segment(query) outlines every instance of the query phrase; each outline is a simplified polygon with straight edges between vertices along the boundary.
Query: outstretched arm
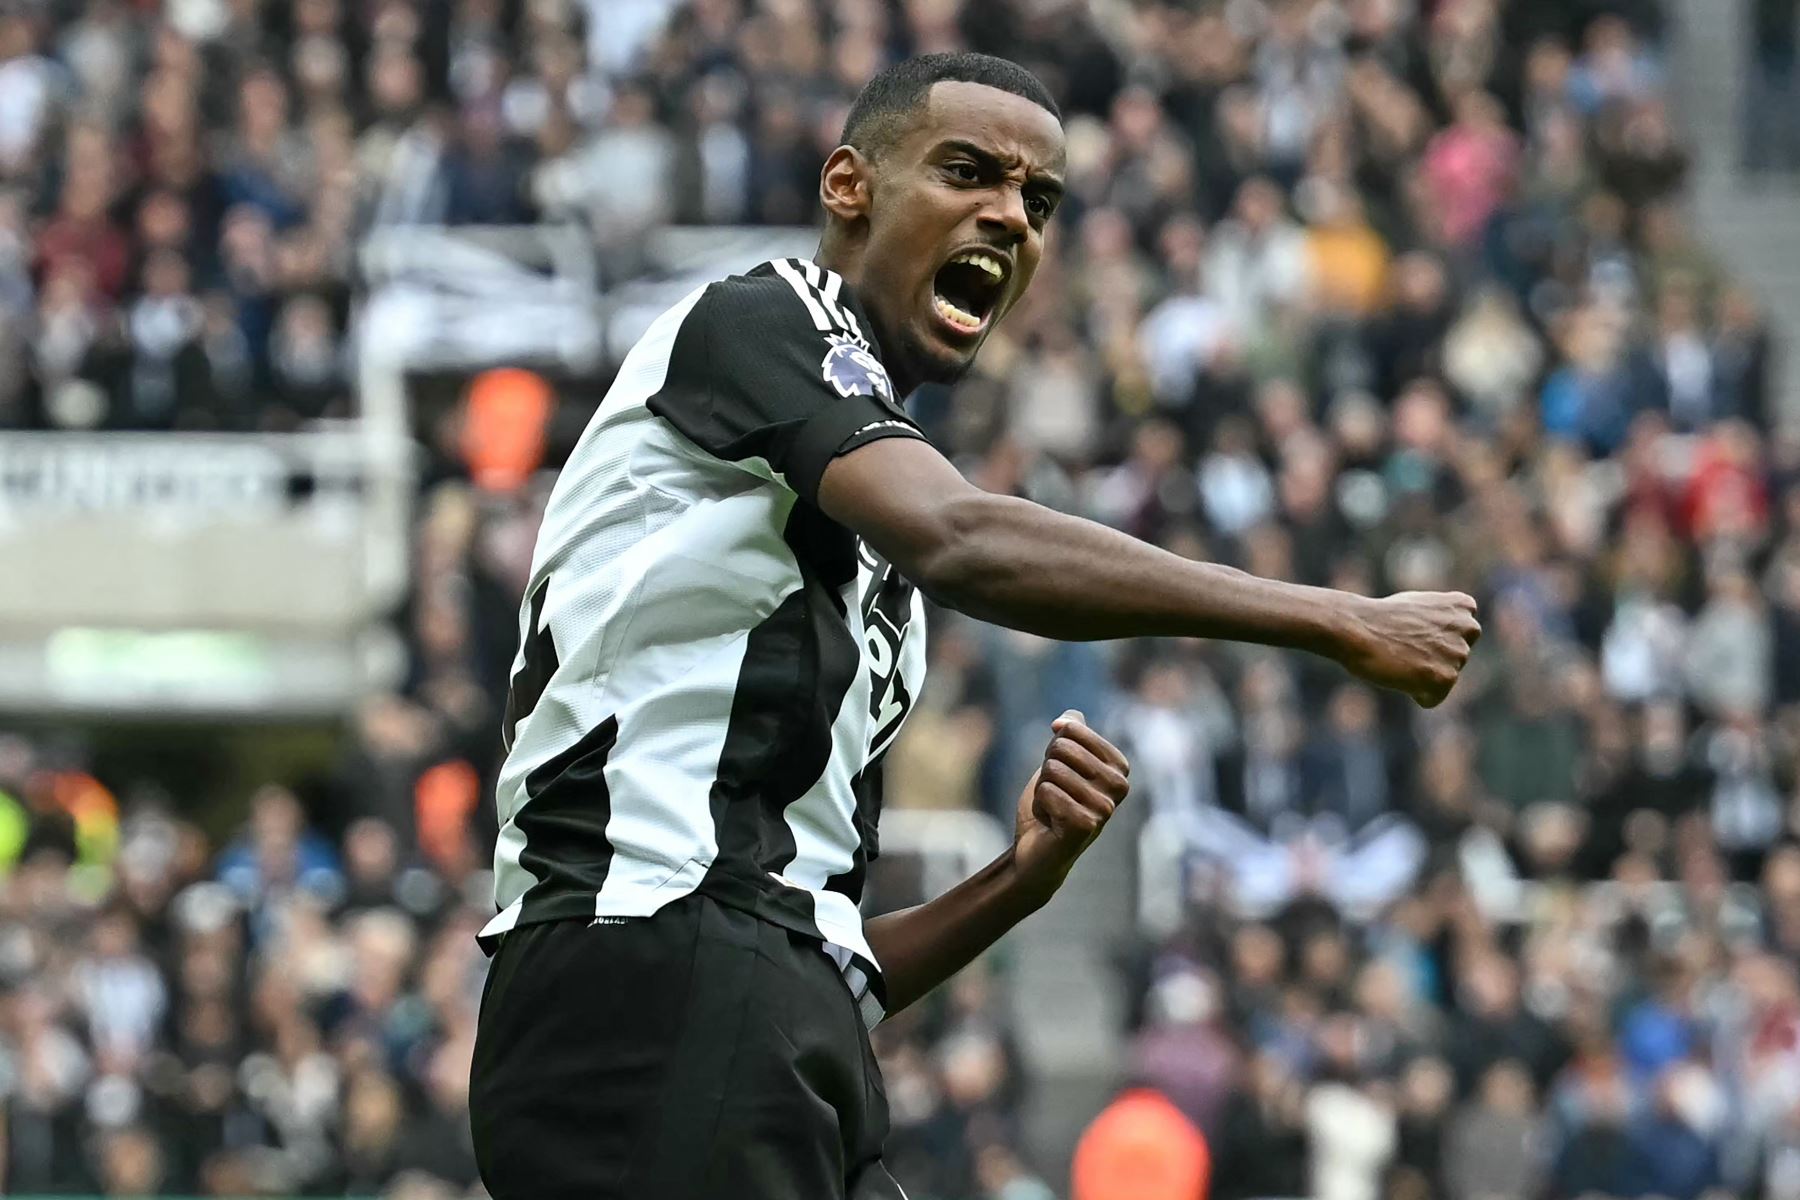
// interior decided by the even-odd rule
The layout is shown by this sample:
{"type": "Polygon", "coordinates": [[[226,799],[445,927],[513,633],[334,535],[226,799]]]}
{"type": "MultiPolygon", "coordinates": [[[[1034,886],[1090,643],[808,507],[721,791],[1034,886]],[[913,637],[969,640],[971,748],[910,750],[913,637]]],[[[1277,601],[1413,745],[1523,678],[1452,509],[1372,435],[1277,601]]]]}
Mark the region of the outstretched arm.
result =
{"type": "Polygon", "coordinates": [[[1180,636],[1228,639],[1305,650],[1331,658],[1370,682],[1400,690],[1429,707],[1447,696],[1480,633],[1471,597],[1458,593],[1404,593],[1382,599],[1261,579],[1222,565],[1189,561],[1107,527],[973,486],[930,444],[916,439],[891,439],[868,444],[836,458],[824,469],[817,502],[829,516],[858,533],[936,601],[978,618],[1060,640],[1092,640],[1139,636],[1180,636]]]}
{"type": "Polygon", "coordinates": [[[943,895],[924,904],[867,921],[864,931],[881,965],[889,1014],[903,1009],[953,975],[1053,895],[1082,851],[1096,838],[1128,791],[1128,766],[1122,753],[1086,724],[1082,714],[1071,709],[1056,720],[1042,766],[1025,788],[1018,802],[1014,844],[995,861],[943,895]]]}

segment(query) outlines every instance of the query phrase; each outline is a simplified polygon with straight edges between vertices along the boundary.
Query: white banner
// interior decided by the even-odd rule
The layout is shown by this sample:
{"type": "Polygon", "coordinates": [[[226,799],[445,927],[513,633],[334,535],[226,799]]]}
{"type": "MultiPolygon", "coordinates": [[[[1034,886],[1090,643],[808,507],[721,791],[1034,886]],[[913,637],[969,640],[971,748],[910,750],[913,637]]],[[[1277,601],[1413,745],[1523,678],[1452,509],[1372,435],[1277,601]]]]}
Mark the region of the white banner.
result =
{"type": "Polygon", "coordinates": [[[276,510],[289,495],[290,469],[286,458],[266,444],[162,436],[114,438],[101,436],[68,438],[22,435],[0,437],[0,509],[17,516],[32,512],[134,512],[175,509],[238,513],[276,510]]]}

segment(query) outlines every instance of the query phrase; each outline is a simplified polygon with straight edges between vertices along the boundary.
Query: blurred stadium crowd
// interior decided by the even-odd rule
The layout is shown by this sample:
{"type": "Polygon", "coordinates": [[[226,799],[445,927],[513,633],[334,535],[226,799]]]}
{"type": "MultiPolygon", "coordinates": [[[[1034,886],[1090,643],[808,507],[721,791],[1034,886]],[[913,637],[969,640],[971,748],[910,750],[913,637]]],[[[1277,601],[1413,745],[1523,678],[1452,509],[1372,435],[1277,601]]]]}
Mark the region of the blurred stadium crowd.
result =
{"type": "MultiPolygon", "coordinates": [[[[347,376],[357,240],[380,224],[582,221],[626,268],[643,231],[669,223],[805,225],[849,96],[895,55],[965,46],[1009,55],[1038,70],[1066,108],[1070,194],[1035,286],[964,383],[914,397],[919,420],[980,484],[1093,516],[1182,553],[1357,592],[1458,587],[1481,599],[1489,635],[1448,704],[1420,713],[1309,659],[1199,643],[1060,647],[938,614],[929,691],[890,760],[889,805],[986,810],[1005,822],[1052,716],[1081,707],[1129,747],[1142,817],[1141,944],[1122,956],[1134,1089],[1083,1140],[1069,1187],[1026,1167],[1020,1113],[1029,1077],[993,977],[979,968],[882,1031],[897,1172],[919,1200],[1109,1200],[1124,1177],[1108,1164],[1151,1127],[1173,1187],[1208,1154],[1218,1197],[1800,1196],[1800,441],[1781,427],[1762,315],[1696,240],[1680,204],[1690,156],[1672,131],[1658,0],[293,0],[13,0],[0,17],[0,427],[281,430],[355,411],[347,376]]],[[[73,739],[0,738],[0,1183],[7,1192],[464,1195],[477,1186],[464,1116],[496,737],[543,476],[474,479],[453,415],[429,431],[411,597],[396,618],[412,654],[405,686],[353,714],[334,770],[257,791],[241,830],[217,839],[144,780],[96,777],[73,739]]]]}

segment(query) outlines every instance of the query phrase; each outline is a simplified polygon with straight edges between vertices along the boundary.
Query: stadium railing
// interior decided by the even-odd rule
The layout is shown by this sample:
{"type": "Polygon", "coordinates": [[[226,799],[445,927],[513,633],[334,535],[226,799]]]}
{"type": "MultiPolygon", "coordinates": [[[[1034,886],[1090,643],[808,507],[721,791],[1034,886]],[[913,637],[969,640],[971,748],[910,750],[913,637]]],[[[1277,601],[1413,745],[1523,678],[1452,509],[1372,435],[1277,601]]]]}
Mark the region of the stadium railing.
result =
{"type": "Polygon", "coordinates": [[[906,907],[940,895],[996,858],[1011,841],[1007,831],[993,817],[981,812],[890,808],[882,813],[877,874],[871,888],[869,904],[880,912],[906,907]]]}

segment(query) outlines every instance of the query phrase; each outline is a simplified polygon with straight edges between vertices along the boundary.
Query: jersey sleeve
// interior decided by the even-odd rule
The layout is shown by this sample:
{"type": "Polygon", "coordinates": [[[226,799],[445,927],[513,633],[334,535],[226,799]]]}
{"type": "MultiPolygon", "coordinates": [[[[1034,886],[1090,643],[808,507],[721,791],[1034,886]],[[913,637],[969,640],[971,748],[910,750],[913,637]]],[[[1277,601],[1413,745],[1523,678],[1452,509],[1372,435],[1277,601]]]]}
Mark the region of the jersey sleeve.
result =
{"type": "Polygon", "coordinates": [[[774,479],[811,503],[827,464],[836,456],[883,437],[924,437],[897,402],[887,372],[861,336],[860,326],[809,288],[796,269],[792,279],[773,275],[734,278],[712,285],[694,307],[676,340],[665,385],[649,399],[647,407],[708,453],[774,479]]]}

